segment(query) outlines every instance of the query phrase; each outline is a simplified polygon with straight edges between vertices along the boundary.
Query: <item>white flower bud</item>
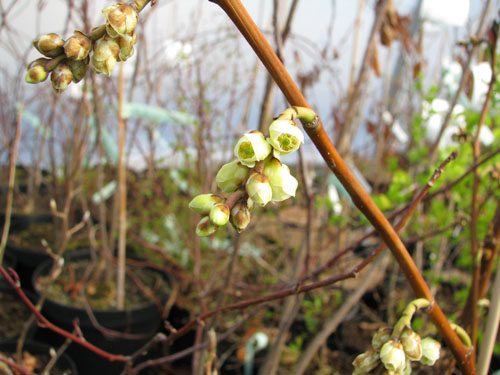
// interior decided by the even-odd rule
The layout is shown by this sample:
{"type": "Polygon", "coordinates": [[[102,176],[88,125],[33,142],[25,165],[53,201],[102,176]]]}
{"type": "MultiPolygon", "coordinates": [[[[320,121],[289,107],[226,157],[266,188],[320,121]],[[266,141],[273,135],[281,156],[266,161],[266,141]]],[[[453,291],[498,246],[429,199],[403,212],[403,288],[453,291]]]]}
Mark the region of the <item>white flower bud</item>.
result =
{"type": "Polygon", "coordinates": [[[226,204],[222,203],[218,203],[214,205],[210,211],[209,216],[211,221],[218,226],[222,226],[226,225],[229,219],[230,213],[229,208],[226,204]]]}
{"type": "Polygon", "coordinates": [[[282,154],[285,155],[289,154],[297,150],[304,141],[304,137],[303,133],[293,121],[289,120],[274,120],[269,127],[269,136],[267,140],[272,146],[282,154]]]}
{"type": "Polygon", "coordinates": [[[240,187],[247,176],[250,169],[236,160],[233,161],[226,164],[221,167],[216,176],[216,182],[218,187],[224,192],[233,192],[240,187]]]}
{"type": "Polygon", "coordinates": [[[266,162],[263,173],[268,179],[272,190],[272,201],[275,202],[282,201],[295,196],[296,190],[298,186],[297,180],[292,176],[288,167],[275,158],[272,158],[266,162]]]}
{"type": "Polygon", "coordinates": [[[441,344],[437,341],[430,337],[426,337],[421,340],[422,352],[421,363],[429,366],[433,366],[438,359],[439,359],[440,355],[441,344]]]}
{"type": "Polygon", "coordinates": [[[388,340],[382,347],[380,351],[380,358],[386,369],[390,371],[394,371],[397,373],[401,373],[405,369],[406,363],[406,359],[404,350],[402,344],[393,340],[388,340]]]}
{"type": "Polygon", "coordinates": [[[381,347],[391,338],[392,329],[388,327],[382,327],[375,333],[372,339],[372,346],[375,351],[380,351],[381,347]]]}
{"type": "Polygon", "coordinates": [[[213,223],[208,216],[206,216],[201,219],[196,228],[196,234],[200,237],[204,237],[209,236],[216,232],[218,228],[218,226],[213,223]]]}
{"type": "Polygon", "coordinates": [[[356,370],[367,373],[376,367],[380,362],[379,354],[372,350],[369,350],[360,354],[356,357],[352,363],[356,370]]]}
{"type": "Polygon", "coordinates": [[[209,214],[211,210],[217,203],[221,203],[224,199],[218,195],[212,194],[200,194],[193,198],[189,204],[189,208],[194,211],[200,214],[205,215],[209,214]]]}
{"type": "Polygon", "coordinates": [[[246,185],[246,190],[249,196],[249,198],[259,205],[264,206],[271,201],[272,197],[272,189],[266,176],[262,174],[258,173],[252,173],[248,179],[246,185]]]}
{"type": "Polygon", "coordinates": [[[234,150],[234,154],[238,159],[241,163],[251,168],[254,167],[256,162],[263,160],[270,154],[272,148],[266,141],[263,134],[258,131],[250,131],[240,138],[235,146],[234,150]]]}
{"type": "Polygon", "coordinates": [[[124,3],[118,3],[105,8],[104,8],[102,12],[104,14],[107,21],[107,30],[112,29],[113,31],[111,36],[115,35],[114,33],[121,35],[127,34],[131,33],[134,29],[137,23],[138,17],[137,13],[132,6],[124,3]]]}
{"type": "Polygon", "coordinates": [[[418,361],[422,356],[422,352],[421,339],[419,335],[415,332],[409,328],[405,328],[402,333],[400,339],[404,349],[407,358],[412,361],[418,361]]]}

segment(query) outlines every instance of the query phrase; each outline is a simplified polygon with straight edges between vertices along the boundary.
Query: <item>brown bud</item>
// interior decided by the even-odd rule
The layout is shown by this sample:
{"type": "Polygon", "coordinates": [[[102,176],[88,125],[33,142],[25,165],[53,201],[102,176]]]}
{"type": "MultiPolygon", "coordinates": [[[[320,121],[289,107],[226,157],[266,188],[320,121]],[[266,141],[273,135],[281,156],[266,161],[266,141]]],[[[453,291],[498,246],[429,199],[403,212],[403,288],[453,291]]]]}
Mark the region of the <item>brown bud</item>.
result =
{"type": "Polygon", "coordinates": [[[66,56],[71,59],[76,60],[82,60],[86,59],[92,47],[91,41],[85,34],[81,32],[76,30],[73,36],[68,39],[64,44],[64,48],[66,56]]]}
{"type": "Polygon", "coordinates": [[[53,33],[48,33],[50,34],[45,34],[41,35],[34,39],[32,43],[35,48],[41,53],[48,57],[56,57],[64,52],[64,47],[63,49],[64,42],[62,38],[57,34],[53,33]]]}

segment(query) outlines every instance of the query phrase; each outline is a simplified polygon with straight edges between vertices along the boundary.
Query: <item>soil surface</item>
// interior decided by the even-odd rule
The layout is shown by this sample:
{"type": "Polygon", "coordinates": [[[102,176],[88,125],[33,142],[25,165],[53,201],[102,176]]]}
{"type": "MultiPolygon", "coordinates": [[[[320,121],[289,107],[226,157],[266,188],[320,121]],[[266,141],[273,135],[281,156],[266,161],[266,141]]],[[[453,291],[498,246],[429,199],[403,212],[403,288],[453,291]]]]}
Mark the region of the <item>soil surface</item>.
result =
{"type": "MultiPolygon", "coordinates": [[[[116,275],[114,266],[107,275],[106,270],[98,272],[96,265],[88,260],[80,260],[66,264],[56,282],[52,282],[51,278],[47,276],[40,277],[37,281],[36,289],[45,290],[48,286],[47,297],[59,303],[79,307],[85,307],[86,301],[94,309],[107,309],[116,307],[116,275]]],[[[127,270],[125,293],[125,309],[139,306],[152,301],[163,301],[168,295],[169,287],[163,275],[159,272],[146,268],[132,267],[127,270]]]]}

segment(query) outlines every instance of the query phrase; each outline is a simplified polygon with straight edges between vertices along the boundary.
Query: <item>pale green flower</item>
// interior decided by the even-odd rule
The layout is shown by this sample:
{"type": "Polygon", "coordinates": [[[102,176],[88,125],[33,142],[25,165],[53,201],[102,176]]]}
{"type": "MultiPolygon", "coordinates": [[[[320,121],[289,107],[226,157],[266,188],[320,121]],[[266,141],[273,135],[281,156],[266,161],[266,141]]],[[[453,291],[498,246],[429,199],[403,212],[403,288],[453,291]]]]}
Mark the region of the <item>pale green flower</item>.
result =
{"type": "Polygon", "coordinates": [[[274,120],[269,127],[269,136],[267,140],[273,147],[275,149],[285,156],[297,150],[304,141],[304,137],[303,133],[293,121],[289,120],[274,120]]]}
{"type": "Polygon", "coordinates": [[[277,202],[285,200],[295,195],[298,184],[297,180],[292,176],[288,167],[275,158],[271,158],[270,160],[266,161],[263,173],[268,179],[272,190],[272,201],[277,202]]]}
{"type": "Polygon", "coordinates": [[[422,364],[433,366],[438,359],[439,359],[440,355],[441,344],[437,341],[430,337],[426,337],[421,340],[422,352],[422,356],[420,360],[422,364]]]}
{"type": "Polygon", "coordinates": [[[247,176],[250,169],[236,160],[233,161],[222,166],[218,172],[216,176],[216,182],[218,187],[224,192],[233,192],[239,188],[242,184],[247,176]]]}
{"type": "Polygon", "coordinates": [[[265,175],[258,173],[252,173],[248,179],[246,185],[246,190],[248,195],[250,199],[260,206],[264,206],[271,201],[272,197],[272,189],[267,177],[265,175]]]}
{"type": "Polygon", "coordinates": [[[256,162],[263,160],[270,154],[272,148],[268,142],[266,142],[264,135],[258,131],[250,131],[241,137],[236,144],[234,150],[234,154],[240,162],[250,168],[254,167],[256,162]]]}
{"type": "Polygon", "coordinates": [[[208,215],[213,207],[218,203],[223,202],[223,198],[217,195],[207,193],[209,194],[202,194],[198,195],[191,200],[188,206],[192,210],[200,214],[204,215],[208,215]]]}
{"type": "Polygon", "coordinates": [[[380,351],[380,358],[386,369],[398,373],[402,373],[406,366],[406,358],[404,350],[402,344],[393,340],[388,340],[382,347],[380,351]]]}

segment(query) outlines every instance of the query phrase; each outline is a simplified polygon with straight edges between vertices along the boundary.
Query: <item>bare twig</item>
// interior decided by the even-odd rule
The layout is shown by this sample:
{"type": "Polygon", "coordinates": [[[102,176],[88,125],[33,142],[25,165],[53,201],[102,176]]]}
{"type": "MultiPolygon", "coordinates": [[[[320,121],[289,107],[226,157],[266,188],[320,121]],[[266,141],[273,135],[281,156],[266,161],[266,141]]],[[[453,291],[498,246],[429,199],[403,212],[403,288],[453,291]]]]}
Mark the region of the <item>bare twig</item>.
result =
{"type": "Polygon", "coordinates": [[[2,263],[9,232],[12,209],[14,189],[16,163],[18,154],[21,135],[22,105],[18,110],[16,122],[16,128],[15,136],[13,141],[10,155],[9,176],[7,199],[5,211],[5,218],[2,235],[0,243],[0,266],[2,263]]]}

